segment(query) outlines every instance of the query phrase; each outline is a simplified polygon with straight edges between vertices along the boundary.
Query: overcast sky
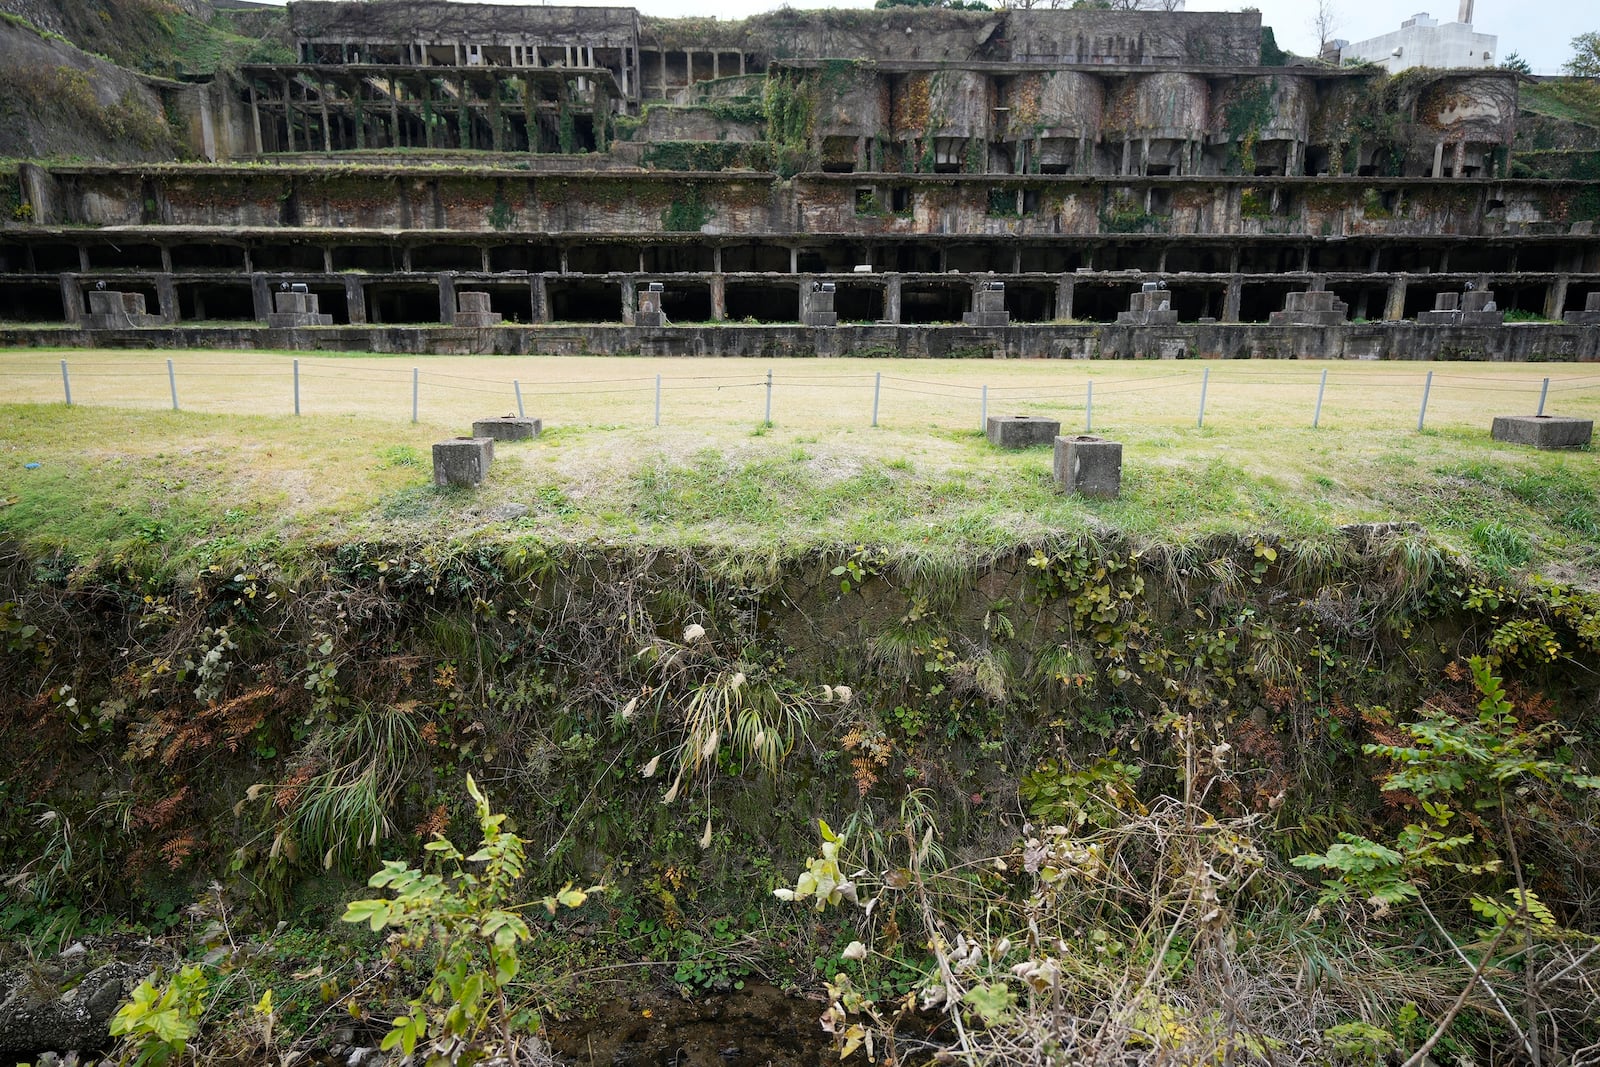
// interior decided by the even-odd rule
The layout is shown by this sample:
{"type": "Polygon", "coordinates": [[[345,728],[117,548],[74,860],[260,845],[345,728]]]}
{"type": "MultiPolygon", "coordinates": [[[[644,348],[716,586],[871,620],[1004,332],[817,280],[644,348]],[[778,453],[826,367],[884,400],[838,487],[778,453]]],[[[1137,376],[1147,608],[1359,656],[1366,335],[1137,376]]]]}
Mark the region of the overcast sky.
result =
{"type": "MultiPolygon", "coordinates": [[[[1559,73],[1560,66],[1571,57],[1570,39],[1583,31],[1600,30],[1600,7],[1592,0],[1477,0],[1473,20],[1477,32],[1498,35],[1497,60],[1513,50],[1530,63],[1536,73],[1559,73]]],[[[1402,20],[1424,10],[1441,22],[1456,20],[1460,0],[1333,0],[1336,16],[1335,37],[1356,41],[1398,29],[1402,20]]],[[[1302,55],[1314,54],[1318,41],[1310,23],[1316,0],[1188,0],[1188,10],[1236,10],[1247,5],[1260,9],[1265,24],[1273,27],[1279,46],[1302,55]]],[[[677,17],[714,15],[728,20],[779,7],[872,7],[873,0],[703,0],[606,0],[604,6],[633,6],[646,14],[677,17]]],[[[526,3],[530,0],[489,0],[493,2],[526,3]]],[[[584,0],[555,0],[559,3],[580,3],[584,0]]]]}

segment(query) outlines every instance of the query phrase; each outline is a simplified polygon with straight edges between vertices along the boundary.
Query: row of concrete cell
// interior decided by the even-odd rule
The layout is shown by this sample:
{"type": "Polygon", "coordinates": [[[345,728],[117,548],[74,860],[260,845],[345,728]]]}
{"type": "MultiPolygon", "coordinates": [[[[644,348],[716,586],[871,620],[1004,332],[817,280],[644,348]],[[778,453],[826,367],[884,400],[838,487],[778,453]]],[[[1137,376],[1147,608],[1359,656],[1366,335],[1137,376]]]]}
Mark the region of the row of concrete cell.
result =
{"type": "MultiPolygon", "coordinates": [[[[553,322],[599,323],[632,321],[624,299],[636,286],[609,279],[545,278],[542,291],[520,279],[458,279],[457,291],[487,291],[491,309],[508,323],[553,322]]],[[[909,325],[959,322],[974,304],[971,279],[889,281],[878,278],[838,281],[834,305],[840,322],[892,321],[909,325]]],[[[801,282],[725,281],[720,287],[707,280],[671,280],[664,285],[661,308],[674,324],[717,321],[789,323],[801,320],[801,282]]],[[[425,282],[367,282],[352,286],[338,279],[306,283],[334,324],[435,324],[441,321],[438,285],[425,282]]],[[[1087,321],[1113,323],[1139,289],[1139,282],[1078,281],[1065,290],[1057,283],[1008,278],[1004,302],[1013,322],[1087,321]]],[[[176,322],[249,322],[258,318],[250,282],[176,281],[163,287],[147,280],[119,280],[109,283],[113,289],[142,294],[150,311],[176,322]]],[[[1421,285],[1412,281],[1394,307],[1396,291],[1386,284],[1332,284],[1328,287],[1347,305],[1352,319],[1381,319],[1397,310],[1407,320],[1434,307],[1437,293],[1459,290],[1460,284],[1421,285]]],[[[20,280],[0,285],[0,322],[61,322],[70,320],[61,284],[20,280]]],[[[1168,293],[1180,321],[1227,320],[1227,282],[1174,283],[1168,293]]],[[[1305,283],[1245,280],[1238,286],[1238,322],[1266,322],[1305,283]]],[[[1548,315],[1552,296],[1550,284],[1496,284],[1495,295],[1500,310],[1548,315]]],[[[1572,284],[1565,292],[1562,310],[1583,308],[1589,292],[1600,290],[1597,285],[1572,284]]]]}

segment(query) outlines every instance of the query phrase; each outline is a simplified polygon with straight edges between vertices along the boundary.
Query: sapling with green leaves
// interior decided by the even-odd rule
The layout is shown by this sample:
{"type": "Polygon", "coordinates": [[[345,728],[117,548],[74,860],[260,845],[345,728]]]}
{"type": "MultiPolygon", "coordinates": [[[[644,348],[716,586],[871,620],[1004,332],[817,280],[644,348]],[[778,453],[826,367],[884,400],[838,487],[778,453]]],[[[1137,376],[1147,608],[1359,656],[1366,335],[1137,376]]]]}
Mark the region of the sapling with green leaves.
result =
{"type": "MultiPolygon", "coordinates": [[[[420,949],[432,943],[435,953],[432,974],[421,996],[408,1001],[409,1012],[395,1019],[380,1047],[410,1056],[426,1041],[424,1063],[468,1063],[497,1054],[516,1064],[519,1032],[538,1027],[535,1012],[511,1010],[506,991],[521,969],[517,950],[533,936],[512,891],[524,872],[524,841],[503,827],[505,813],[492,813],[487,799],[469,774],[466,787],[475,804],[482,842],[478,850],[467,856],[441,835],[424,846],[447,868],[443,873],[431,873],[391,860],[369,879],[370,887],[391,890],[393,897],[352,901],[348,906],[343,921],[367,923],[373,931],[393,928],[400,948],[420,949]]],[[[553,915],[561,908],[576,909],[603,886],[580,889],[569,883],[559,891],[534,902],[553,915]]]]}

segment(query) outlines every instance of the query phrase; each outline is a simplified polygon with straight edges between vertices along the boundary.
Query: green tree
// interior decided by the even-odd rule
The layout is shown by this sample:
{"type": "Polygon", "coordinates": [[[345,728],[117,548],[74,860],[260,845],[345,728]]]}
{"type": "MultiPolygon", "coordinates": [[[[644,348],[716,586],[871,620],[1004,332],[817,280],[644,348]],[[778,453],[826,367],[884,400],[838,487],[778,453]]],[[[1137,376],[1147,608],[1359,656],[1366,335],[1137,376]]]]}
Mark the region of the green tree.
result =
{"type": "MultiPolygon", "coordinates": [[[[513,886],[524,874],[524,841],[501,826],[507,815],[492,813],[487,800],[469,774],[466,788],[474,801],[482,838],[482,846],[469,857],[441,836],[424,847],[451,868],[445,873],[428,873],[391,860],[369,880],[370,887],[392,889],[394,897],[350,902],[343,921],[367,923],[373,931],[397,928],[400,948],[421,948],[432,941],[435,953],[433,973],[422,995],[408,1002],[408,1013],[395,1019],[381,1046],[385,1052],[398,1047],[410,1057],[421,1040],[430,1039],[433,1047],[425,1062],[455,1062],[462,1047],[488,1055],[499,1053],[517,1062],[516,1031],[527,1024],[537,1025],[537,1017],[509,1009],[506,989],[520,971],[518,947],[532,936],[512,897],[513,886]],[[469,869],[466,864],[482,864],[481,870],[469,869]],[[498,1048],[486,1047],[497,1038],[498,1048]]],[[[538,901],[552,915],[560,907],[577,908],[602,887],[580,890],[569,884],[557,893],[538,901]]]]}
{"type": "Polygon", "coordinates": [[[1500,68],[1525,75],[1532,74],[1531,65],[1516,52],[1512,51],[1503,58],[1500,64],[1500,68]]]}
{"type": "Polygon", "coordinates": [[[1600,78],[1600,31],[1591,31],[1576,36],[1570,41],[1575,55],[1563,67],[1566,73],[1575,77],[1600,78]]]}

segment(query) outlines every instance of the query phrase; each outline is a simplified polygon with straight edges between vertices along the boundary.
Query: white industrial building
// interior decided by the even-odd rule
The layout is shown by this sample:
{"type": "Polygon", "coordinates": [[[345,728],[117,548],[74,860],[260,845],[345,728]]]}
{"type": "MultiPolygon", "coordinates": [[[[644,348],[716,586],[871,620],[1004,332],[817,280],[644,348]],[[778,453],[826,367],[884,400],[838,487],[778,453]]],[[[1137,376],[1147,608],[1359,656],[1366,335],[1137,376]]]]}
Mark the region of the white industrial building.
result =
{"type": "Polygon", "coordinates": [[[1462,0],[1457,21],[1442,23],[1423,12],[1403,22],[1399,30],[1343,46],[1342,58],[1367,60],[1383,66],[1391,73],[1414,67],[1457,68],[1481,68],[1494,66],[1496,60],[1497,36],[1475,32],[1472,26],[1473,0],[1462,0]]]}

